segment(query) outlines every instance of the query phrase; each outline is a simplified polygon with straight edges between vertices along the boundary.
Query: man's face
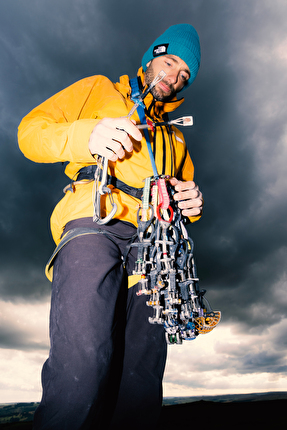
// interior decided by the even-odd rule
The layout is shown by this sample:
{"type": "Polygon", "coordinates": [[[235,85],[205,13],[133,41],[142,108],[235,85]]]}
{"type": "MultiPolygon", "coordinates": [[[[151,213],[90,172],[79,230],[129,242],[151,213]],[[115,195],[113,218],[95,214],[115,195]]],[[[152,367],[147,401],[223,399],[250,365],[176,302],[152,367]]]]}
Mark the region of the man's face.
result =
{"type": "Polygon", "coordinates": [[[166,72],[165,78],[154,87],[151,92],[156,99],[160,101],[165,101],[173,98],[177,92],[179,92],[184,86],[188,80],[190,76],[190,72],[188,67],[186,63],[179,57],[174,55],[164,55],[155,58],[147,64],[147,69],[145,73],[145,77],[144,82],[145,85],[150,85],[153,80],[161,70],[166,72]]]}

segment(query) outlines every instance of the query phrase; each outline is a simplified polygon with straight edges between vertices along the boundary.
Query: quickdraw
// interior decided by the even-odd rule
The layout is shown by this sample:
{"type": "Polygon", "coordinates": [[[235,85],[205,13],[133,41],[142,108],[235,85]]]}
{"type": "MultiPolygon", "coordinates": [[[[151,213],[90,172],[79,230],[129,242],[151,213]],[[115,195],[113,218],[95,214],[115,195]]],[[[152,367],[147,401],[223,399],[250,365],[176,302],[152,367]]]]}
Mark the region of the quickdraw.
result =
{"type": "Polygon", "coordinates": [[[143,100],[154,87],[157,84],[162,80],[163,80],[166,75],[166,74],[162,69],[155,77],[144,93],[141,94],[138,90],[137,85],[135,85],[132,89],[132,93],[131,98],[134,102],[135,103],[131,110],[130,111],[127,116],[127,118],[131,118],[132,115],[137,109],[140,106],[144,108],[143,100]]]}
{"type": "Polygon", "coordinates": [[[168,344],[181,344],[183,340],[193,340],[200,334],[208,333],[219,323],[221,316],[220,311],[213,311],[204,295],[206,291],[199,289],[198,280],[193,254],[194,245],[185,228],[181,212],[173,198],[174,191],[168,180],[168,176],[148,178],[145,182],[145,186],[142,205],[138,211],[138,242],[130,245],[139,248],[134,273],[141,276],[137,296],[147,295],[146,305],[153,308],[153,316],[148,319],[151,324],[163,324],[166,332],[166,340],[168,344]],[[162,191],[164,187],[166,192],[163,197],[162,191]]]}
{"type": "Polygon", "coordinates": [[[138,123],[137,128],[142,129],[146,129],[146,128],[150,129],[154,132],[155,127],[159,127],[169,125],[189,126],[193,126],[193,117],[191,116],[187,116],[185,117],[180,117],[180,118],[164,122],[158,122],[154,123],[149,119],[146,120],[146,124],[139,124],[138,123]]]}

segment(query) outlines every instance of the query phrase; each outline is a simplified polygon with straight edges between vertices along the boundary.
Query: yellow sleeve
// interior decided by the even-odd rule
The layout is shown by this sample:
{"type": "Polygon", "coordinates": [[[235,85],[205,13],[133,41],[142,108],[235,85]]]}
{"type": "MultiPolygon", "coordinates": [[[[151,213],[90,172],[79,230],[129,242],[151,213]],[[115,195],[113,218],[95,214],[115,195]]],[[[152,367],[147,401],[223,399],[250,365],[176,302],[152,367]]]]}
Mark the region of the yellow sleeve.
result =
{"type": "MultiPolygon", "coordinates": [[[[194,166],[187,148],[186,147],[186,152],[183,164],[181,169],[178,175],[177,176],[179,180],[186,181],[193,181],[194,179],[194,166]]],[[[193,223],[199,219],[200,219],[201,215],[197,215],[199,216],[188,217],[189,221],[193,223]]],[[[181,139],[182,139],[185,143],[183,134],[180,132],[181,139]]]]}
{"type": "Polygon", "coordinates": [[[90,135],[98,120],[92,117],[82,118],[81,115],[86,103],[95,84],[95,77],[81,80],[53,96],[33,110],[21,121],[18,131],[18,138],[20,150],[24,153],[25,156],[33,161],[43,163],[49,163],[65,161],[88,163],[92,163],[94,160],[88,149],[88,143],[90,135]]]}

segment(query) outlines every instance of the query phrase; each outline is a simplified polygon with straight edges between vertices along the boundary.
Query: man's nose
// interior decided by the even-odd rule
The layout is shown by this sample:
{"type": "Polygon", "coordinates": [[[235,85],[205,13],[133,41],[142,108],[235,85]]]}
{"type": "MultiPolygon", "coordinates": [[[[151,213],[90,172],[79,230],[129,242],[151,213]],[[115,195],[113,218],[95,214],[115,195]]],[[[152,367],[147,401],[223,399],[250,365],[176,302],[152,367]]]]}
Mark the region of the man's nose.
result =
{"type": "Polygon", "coordinates": [[[165,79],[166,79],[166,80],[169,84],[173,84],[177,83],[178,77],[178,73],[174,72],[170,72],[172,73],[169,73],[165,79]]]}

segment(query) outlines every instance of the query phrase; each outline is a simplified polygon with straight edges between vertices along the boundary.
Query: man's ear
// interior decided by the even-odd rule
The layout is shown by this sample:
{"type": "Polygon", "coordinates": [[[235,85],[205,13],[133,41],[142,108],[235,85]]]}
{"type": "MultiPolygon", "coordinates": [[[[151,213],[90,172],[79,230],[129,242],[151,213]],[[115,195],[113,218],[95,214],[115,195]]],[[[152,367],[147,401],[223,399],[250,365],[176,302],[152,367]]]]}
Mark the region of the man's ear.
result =
{"type": "Polygon", "coordinates": [[[146,65],[147,68],[150,66],[151,62],[150,60],[146,65]]]}

